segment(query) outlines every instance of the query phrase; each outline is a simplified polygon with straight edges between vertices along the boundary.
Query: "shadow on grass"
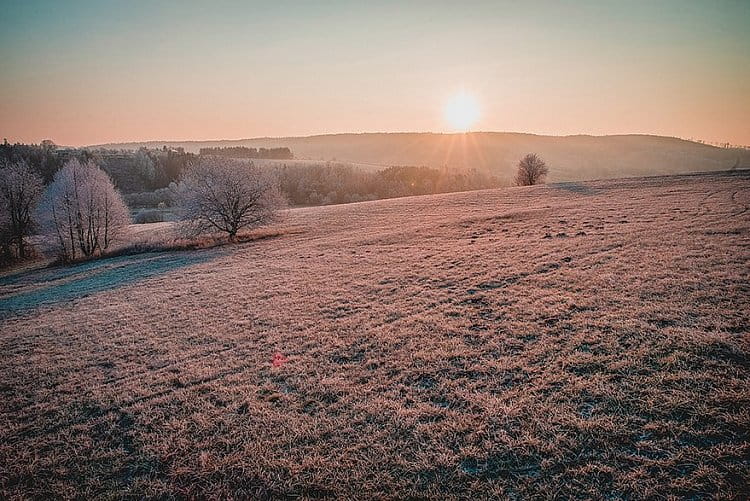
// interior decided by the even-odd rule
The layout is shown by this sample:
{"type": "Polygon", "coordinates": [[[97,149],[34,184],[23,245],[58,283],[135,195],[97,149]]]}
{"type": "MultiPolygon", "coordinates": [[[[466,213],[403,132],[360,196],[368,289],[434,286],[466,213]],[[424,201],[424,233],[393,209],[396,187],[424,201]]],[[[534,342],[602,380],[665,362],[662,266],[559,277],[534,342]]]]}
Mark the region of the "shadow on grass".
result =
{"type": "Polygon", "coordinates": [[[208,261],[218,254],[215,252],[189,253],[156,253],[126,256],[89,261],[65,267],[44,269],[26,273],[15,274],[0,279],[0,285],[14,285],[22,287],[26,290],[0,297],[0,315],[31,309],[43,305],[48,305],[76,299],[100,292],[109,290],[181,268],[208,261]]]}
{"type": "Polygon", "coordinates": [[[598,193],[598,190],[588,186],[573,182],[563,182],[559,183],[555,183],[551,184],[551,187],[568,191],[574,193],[585,195],[594,195],[598,193]]]}

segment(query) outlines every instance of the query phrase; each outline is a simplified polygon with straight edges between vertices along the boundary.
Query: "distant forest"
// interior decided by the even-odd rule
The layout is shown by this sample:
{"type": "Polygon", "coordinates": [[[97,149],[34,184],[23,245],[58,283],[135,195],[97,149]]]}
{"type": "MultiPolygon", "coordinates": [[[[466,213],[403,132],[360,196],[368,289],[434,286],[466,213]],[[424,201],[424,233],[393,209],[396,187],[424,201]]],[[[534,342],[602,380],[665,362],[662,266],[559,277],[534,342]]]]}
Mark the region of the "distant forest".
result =
{"type": "MultiPolygon", "coordinates": [[[[292,206],[307,206],[346,203],[397,197],[494,188],[503,185],[502,180],[483,171],[471,169],[438,168],[411,166],[392,166],[376,171],[362,169],[345,163],[311,161],[288,164],[263,164],[263,168],[273,172],[292,206]]],[[[123,193],[130,209],[171,206],[171,184],[178,181],[184,168],[199,159],[199,155],[185,152],[183,148],[120,150],[60,148],[48,141],[36,145],[3,143],[0,147],[0,162],[23,160],[39,173],[46,185],[67,160],[74,158],[84,161],[91,159],[110,175],[115,186],[123,193]]],[[[200,152],[248,150],[268,155],[270,151],[283,152],[291,157],[290,148],[206,148],[200,152]]]]}
{"type": "Polygon", "coordinates": [[[173,148],[151,149],[141,148],[135,151],[127,150],[84,149],[57,147],[50,140],[37,145],[3,143],[0,147],[0,161],[24,161],[40,174],[46,185],[51,181],[55,173],[71,158],[77,158],[82,161],[93,160],[110,175],[116,187],[124,193],[142,192],[165,188],[178,179],[181,172],[188,164],[196,159],[197,155],[185,152],[183,148],[173,148]]]}
{"type": "Polygon", "coordinates": [[[200,155],[206,155],[245,159],[277,159],[282,160],[293,159],[292,151],[288,147],[266,148],[258,148],[238,146],[236,147],[213,147],[200,149],[200,155]]]}
{"type": "Polygon", "coordinates": [[[499,187],[503,183],[496,177],[473,169],[465,170],[408,166],[394,166],[373,172],[341,163],[327,162],[323,163],[297,164],[274,167],[280,182],[280,186],[292,205],[303,206],[337,204],[406,196],[475,190],[499,187]]]}

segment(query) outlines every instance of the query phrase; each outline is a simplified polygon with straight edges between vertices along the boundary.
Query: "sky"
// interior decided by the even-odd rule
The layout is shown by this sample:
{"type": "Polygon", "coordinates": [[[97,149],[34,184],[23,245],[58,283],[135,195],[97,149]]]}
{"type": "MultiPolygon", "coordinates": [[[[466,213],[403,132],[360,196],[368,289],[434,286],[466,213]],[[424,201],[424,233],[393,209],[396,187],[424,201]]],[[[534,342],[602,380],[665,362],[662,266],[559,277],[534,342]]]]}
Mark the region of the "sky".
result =
{"type": "Polygon", "coordinates": [[[31,143],[50,138],[58,144],[77,146],[124,141],[233,139],[268,136],[277,137],[347,132],[452,131],[457,126],[445,117],[445,106],[458,95],[470,96],[479,113],[470,130],[526,132],[551,135],[645,133],[750,145],[750,0],[569,1],[411,2],[370,1],[342,2],[106,1],[0,1],[0,138],[31,143]]]}

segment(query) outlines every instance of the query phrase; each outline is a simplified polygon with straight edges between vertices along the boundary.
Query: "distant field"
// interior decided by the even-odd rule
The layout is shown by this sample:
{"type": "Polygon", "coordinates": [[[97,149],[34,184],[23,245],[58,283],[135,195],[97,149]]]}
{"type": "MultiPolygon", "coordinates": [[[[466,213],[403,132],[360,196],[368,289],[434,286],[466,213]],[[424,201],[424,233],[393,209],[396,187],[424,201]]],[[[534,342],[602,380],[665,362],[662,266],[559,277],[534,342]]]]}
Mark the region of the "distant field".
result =
{"type": "Polygon", "coordinates": [[[292,166],[304,166],[331,165],[343,165],[368,171],[379,171],[390,166],[387,164],[364,163],[348,162],[341,162],[334,160],[305,160],[301,159],[283,160],[261,159],[252,159],[250,161],[259,166],[267,166],[276,167],[285,165],[292,166]]]}
{"type": "MultiPolygon", "coordinates": [[[[291,210],[278,226],[279,236],[210,250],[146,254],[7,275],[0,278],[0,497],[126,497],[559,498],[747,498],[750,483],[750,173],[738,172],[564,184],[440,195],[291,210]]],[[[167,231],[164,222],[151,230],[167,231]]]]}

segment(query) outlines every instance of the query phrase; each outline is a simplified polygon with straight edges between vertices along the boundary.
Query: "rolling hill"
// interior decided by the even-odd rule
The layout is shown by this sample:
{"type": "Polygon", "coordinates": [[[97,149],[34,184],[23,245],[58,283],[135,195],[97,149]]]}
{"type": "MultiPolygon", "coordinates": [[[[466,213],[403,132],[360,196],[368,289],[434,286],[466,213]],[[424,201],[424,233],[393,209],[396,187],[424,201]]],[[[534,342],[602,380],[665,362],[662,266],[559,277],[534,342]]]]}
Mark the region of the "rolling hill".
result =
{"type": "Polygon", "coordinates": [[[510,181],[518,159],[527,153],[534,152],[542,156],[550,165],[550,181],[565,181],[684,173],[700,171],[716,171],[750,167],[750,150],[720,148],[681,139],[649,135],[575,136],[546,136],[529,134],[492,132],[477,132],[462,134],[410,133],[374,133],[321,135],[305,137],[264,138],[212,141],[157,141],[98,145],[104,149],[173,146],[196,152],[203,147],[230,146],[267,147],[288,146],[298,159],[333,160],[373,166],[412,165],[484,169],[510,181]]]}

